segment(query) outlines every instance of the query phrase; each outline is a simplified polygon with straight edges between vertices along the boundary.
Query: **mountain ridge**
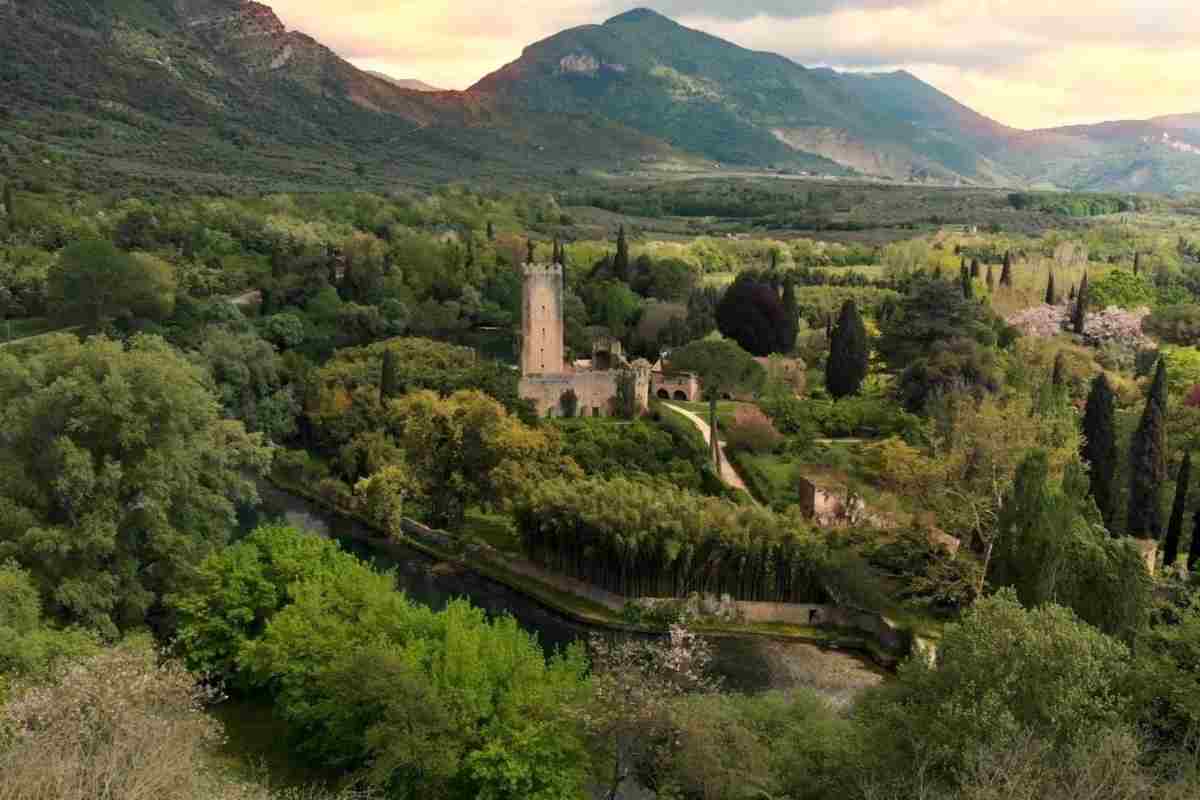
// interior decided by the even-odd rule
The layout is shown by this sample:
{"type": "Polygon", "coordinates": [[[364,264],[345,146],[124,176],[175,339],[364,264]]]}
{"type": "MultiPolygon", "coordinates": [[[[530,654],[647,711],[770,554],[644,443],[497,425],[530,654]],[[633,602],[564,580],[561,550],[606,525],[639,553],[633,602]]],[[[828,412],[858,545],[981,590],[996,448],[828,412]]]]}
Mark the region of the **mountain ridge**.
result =
{"type": "Polygon", "coordinates": [[[1023,132],[987,117],[908,72],[856,73],[806,67],[779,54],[755,51],[683,25],[650,9],[634,9],[597,24],[573,27],[527,45],[518,58],[483,77],[466,91],[428,91],[358,69],[312,36],[288,29],[270,7],[254,0],[6,0],[0,8],[0,43],[13,57],[0,66],[0,102],[20,124],[10,127],[14,137],[25,127],[51,130],[58,151],[133,172],[163,162],[206,183],[229,181],[228,165],[251,164],[237,178],[346,186],[363,180],[412,180],[540,178],[588,170],[711,169],[716,165],[973,185],[1135,191],[1200,191],[1200,113],[1023,132]],[[78,136],[76,127],[94,131],[92,138],[78,136]]]}

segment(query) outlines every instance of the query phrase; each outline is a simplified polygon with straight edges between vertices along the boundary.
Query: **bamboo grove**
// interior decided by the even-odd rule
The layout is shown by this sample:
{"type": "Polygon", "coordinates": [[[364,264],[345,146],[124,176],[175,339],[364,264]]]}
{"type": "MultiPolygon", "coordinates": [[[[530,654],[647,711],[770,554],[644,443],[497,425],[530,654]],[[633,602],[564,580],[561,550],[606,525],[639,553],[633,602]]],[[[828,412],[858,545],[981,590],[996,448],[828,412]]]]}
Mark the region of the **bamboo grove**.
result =
{"type": "Polygon", "coordinates": [[[786,602],[825,602],[821,577],[828,560],[823,542],[796,516],[784,515],[754,506],[739,506],[724,500],[700,497],[660,481],[616,479],[553,480],[532,488],[514,508],[527,555],[537,563],[628,597],[684,597],[693,592],[729,595],[738,600],[786,602]]]}

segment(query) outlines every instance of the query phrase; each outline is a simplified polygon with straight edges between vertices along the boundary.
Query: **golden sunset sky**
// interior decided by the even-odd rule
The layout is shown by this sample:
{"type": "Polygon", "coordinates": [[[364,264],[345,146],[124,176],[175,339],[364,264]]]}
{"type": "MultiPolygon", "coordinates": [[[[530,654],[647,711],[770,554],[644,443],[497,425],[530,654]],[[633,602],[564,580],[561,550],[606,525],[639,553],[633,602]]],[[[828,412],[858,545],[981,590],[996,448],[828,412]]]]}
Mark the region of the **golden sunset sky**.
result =
{"type": "Polygon", "coordinates": [[[266,0],[289,27],[308,33],[360,67],[453,89],[464,89],[489,72],[518,57],[523,46],[575,25],[595,24],[638,5],[655,9],[681,22],[746,47],[780,53],[804,65],[856,70],[906,69],[976,110],[1015,127],[1032,128],[1200,111],[1200,0],[714,0],[619,3],[608,0],[528,0],[518,3],[472,0],[449,2],[407,0],[266,0]]]}

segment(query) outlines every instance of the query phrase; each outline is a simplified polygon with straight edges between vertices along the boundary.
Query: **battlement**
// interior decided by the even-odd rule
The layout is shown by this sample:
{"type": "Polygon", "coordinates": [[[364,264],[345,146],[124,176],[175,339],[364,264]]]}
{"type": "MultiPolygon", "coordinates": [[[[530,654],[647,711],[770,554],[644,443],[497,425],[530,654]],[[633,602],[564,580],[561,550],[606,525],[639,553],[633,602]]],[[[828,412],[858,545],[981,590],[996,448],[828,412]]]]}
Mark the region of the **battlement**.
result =
{"type": "Polygon", "coordinates": [[[563,275],[563,268],[561,264],[538,264],[526,263],[522,265],[523,275],[527,277],[558,275],[563,275]]]}

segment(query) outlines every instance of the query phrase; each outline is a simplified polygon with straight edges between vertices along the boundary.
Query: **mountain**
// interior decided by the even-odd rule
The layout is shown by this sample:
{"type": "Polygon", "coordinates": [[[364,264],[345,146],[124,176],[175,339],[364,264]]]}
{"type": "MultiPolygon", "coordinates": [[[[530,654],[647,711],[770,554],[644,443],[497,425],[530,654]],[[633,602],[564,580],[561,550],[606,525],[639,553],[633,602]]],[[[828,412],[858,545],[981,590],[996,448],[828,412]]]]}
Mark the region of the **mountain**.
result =
{"type": "Polygon", "coordinates": [[[370,76],[384,80],[399,89],[407,89],[411,91],[446,91],[426,83],[423,80],[417,80],[413,78],[394,78],[382,72],[377,72],[373,70],[365,70],[369,77],[370,76]]]}
{"type": "Polygon", "coordinates": [[[249,0],[0,0],[0,168],[36,184],[60,183],[93,190],[265,191],[417,185],[460,179],[507,185],[543,185],[577,173],[715,169],[714,165],[999,186],[1144,191],[1200,190],[1200,114],[1021,132],[979,114],[907,72],[859,74],[807,68],[776,54],[748,50],[642,9],[600,23],[570,29],[528,46],[519,57],[464,92],[441,91],[360,70],[310,36],[287,29],[268,6],[249,0]]]}

